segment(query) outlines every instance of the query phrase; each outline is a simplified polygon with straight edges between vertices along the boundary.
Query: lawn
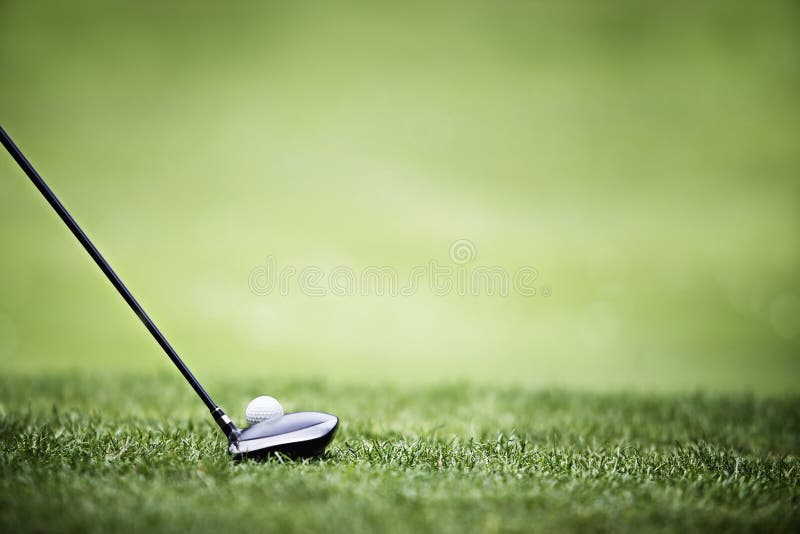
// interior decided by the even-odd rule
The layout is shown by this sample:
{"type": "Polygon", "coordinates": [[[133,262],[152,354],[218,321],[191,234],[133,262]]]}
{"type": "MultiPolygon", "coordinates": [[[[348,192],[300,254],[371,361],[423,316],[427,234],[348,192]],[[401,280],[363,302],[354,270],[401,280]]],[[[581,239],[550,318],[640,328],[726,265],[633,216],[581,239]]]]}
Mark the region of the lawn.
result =
{"type": "MultiPolygon", "coordinates": [[[[604,393],[466,385],[382,388],[299,382],[274,386],[289,409],[326,409],[341,416],[342,428],[328,453],[320,460],[293,462],[277,457],[265,463],[231,463],[224,451],[224,441],[186,385],[172,375],[70,375],[2,377],[0,393],[0,530],[7,532],[44,531],[221,531],[230,527],[283,532],[317,530],[336,532],[371,531],[432,532],[552,530],[557,529],[700,531],[710,529],[749,530],[792,530],[800,527],[800,398],[741,395],[604,393]]],[[[258,384],[220,381],[212,387],[247,404],[240,391],[258,390],[258,384]]]]}
{"type": "Polygon", "coordinates": [[[275,395],[288,410],[326,410],[341,416],[341,431],[323,459],[307,462],[230,463],[214,423],[139,322],[10,157],[0,155],[0,531],[302,531],[743,530],[800,531],[798,496],[800,437],[800,2],[695,3],[446,0],[434,3],[296,2],[194,3],[2,0],[0,9],[0,121],[206,387],[238,423],[251,397],[275,395]],[[352,272],[354,285],[342,295],[334,274],[352,272]],[[364,282],[382,272],[386,293],[364,282]],[[523,292],[517,283],[520,273],[536,274],[523,292]]]}

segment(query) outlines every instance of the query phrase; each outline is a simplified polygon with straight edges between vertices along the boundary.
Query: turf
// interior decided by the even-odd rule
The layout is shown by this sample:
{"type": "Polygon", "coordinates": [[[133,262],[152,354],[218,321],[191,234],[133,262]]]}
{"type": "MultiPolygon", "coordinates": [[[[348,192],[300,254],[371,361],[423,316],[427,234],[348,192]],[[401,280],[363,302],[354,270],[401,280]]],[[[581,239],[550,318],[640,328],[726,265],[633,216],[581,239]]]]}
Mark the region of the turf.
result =
{"type": "MultiPolygon", "coordinates": [[[[229,528],[286,532],[322,529],[331,532],[375,531],[418,532],[594,530],[797,530],[800,525],[800,398],[694,394],[597,393],[472,386],[465,384],[420,388],[369,388],[301,382],[269,388],[286,401],[286,409],[327,409],[342,416],[341,431],[324,459],[294,463],[278,457],[265,463],[233,464],[224,454],[224,443],[187,387],[171,376],[112,376],[55,375],[47,377],[4,376],[0,381],[0,531],[222,531],[229,528]]],[[[212,389],[240,402],[229,409],[236,415],[248,399],[240,392],[258,389],[258,384],[217,381],[212,389]]]]}

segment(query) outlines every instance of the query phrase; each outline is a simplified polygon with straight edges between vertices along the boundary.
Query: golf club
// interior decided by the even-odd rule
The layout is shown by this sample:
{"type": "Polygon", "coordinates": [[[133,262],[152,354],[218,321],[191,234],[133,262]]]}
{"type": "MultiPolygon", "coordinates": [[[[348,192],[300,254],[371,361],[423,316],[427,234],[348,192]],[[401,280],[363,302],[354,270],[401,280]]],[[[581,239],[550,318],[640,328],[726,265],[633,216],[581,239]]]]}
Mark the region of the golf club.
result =
{"type": "Polygon", "coordinates": [[[294,458],[311,457],[321,454],[334,437],[339,421],[335,415],[319,412],[300,412],[286,414],[279,418],[261,422],[240,430],[211,398],[155,324],[59,200],[0,125],[0,141],[52,207],[155,339],[207,407],[215,421],[229,440],[228,451],[234,459],[250,458],[262,459],[278,452],[294,458]]]}

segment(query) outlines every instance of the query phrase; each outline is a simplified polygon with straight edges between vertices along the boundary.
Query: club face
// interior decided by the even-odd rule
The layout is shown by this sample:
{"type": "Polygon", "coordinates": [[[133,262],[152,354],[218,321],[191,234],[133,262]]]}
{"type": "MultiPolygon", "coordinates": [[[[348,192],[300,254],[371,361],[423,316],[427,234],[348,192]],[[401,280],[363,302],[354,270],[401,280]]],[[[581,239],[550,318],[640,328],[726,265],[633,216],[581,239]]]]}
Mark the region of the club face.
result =
{"type": "Polygon", "coordinates": [[[307,458],[320,455],[332,440],[338,428],[338,418],[330,414],[318,412],[297,412],[286,414],[274,420],[262,422],[242,430],[237,441],[232,442],[229,447],[229,453],[237,460],[246,458],[257,459],[264,459],[277,452],[293,458],[307,458]]]}

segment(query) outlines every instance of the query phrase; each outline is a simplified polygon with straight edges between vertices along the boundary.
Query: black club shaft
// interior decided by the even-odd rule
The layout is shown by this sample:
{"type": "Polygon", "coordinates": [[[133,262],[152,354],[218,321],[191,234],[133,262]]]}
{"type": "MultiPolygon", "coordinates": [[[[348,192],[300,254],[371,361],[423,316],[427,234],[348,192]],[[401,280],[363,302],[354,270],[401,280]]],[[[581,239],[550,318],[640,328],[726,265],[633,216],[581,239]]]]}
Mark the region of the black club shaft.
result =
{"type": "Polygon", "coordinates": [[[234,438],[238,434],[238,430],[205,390],[149,316],[63,205],[2,127],[0,125],[0,141],[18,164],[92,258],[101,270],[138,317],[208,408],[219,426],[229,438],[234,438]]]}

